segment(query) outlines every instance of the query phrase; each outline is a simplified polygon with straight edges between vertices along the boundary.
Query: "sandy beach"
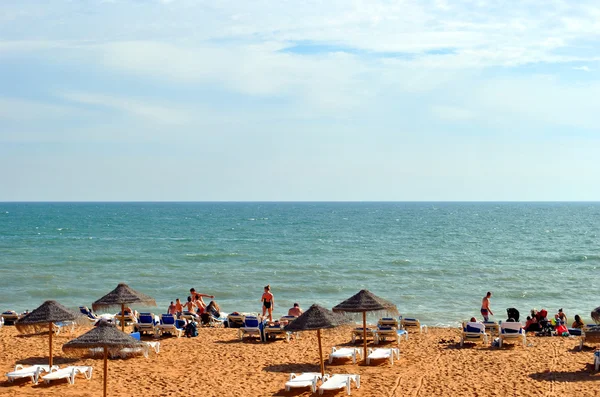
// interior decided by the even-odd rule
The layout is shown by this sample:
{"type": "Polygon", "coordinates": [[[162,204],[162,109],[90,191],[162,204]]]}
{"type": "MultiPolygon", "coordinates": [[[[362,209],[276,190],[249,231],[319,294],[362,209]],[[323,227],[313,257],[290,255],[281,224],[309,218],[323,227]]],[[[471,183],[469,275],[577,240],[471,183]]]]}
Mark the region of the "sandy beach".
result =
{"type": "MultiPolygon", "coordinates": [[[[593,371],[593,347],[585,347],[581,352],[576,348],[579,339],[556,337],[529,337],[527,348],[519,344],[507,345],[501,349],[472,344],[459,348],[459,329],[433,328],[426,334],[411,332],[409,340],[401,343],[401,358],[392,366],[387,362],[369,366],[353,365],[351,361],[338,361],[326,366],[326,373],[344,373],[361,374],[361,388],[352,390],[353,396],[429,396],[433,395],[482,396],[598,395],[597,387],[600,375],[593,371]]],[[[318,352],[316,332],[304,332],[299,340],[261,343],[255,340],[239,342],[236,329],[200,328],[198,338],[160,338],[161,350],[158,355],[152,351],[147,359],[142,357],[109,360],[108,395],[129,396],[141,393],[145,396],[310,396],[310,389],[294,389],[285,393],[284,384],[291,372],[318,371],[318,352]]],[[[73,386],[64,381],[33,385],[28,379],[9,383],[4,376],[0,385],[0,394],[8,396],[75,396],[102,395],[102,359],[74,359],[65,356],[61,349],[62,344],[86,331],[80,328],[74,335],[56,335],[54,345],[55,365],[92,365],[95,371],[91,382],[79,376],[73,386]]],[[[3,376],[17,364],[47,363],[48,349],[48,336],[20,336],[14,327],[6,326],[0,329],[0,370],[3,376]]],[[[326,359],[332,346],[350,345],[350,333],[347,327],[323,332],[323,347],[326,359]]],[[[324,395],[346,395],[342,390],[324,395]]]]}

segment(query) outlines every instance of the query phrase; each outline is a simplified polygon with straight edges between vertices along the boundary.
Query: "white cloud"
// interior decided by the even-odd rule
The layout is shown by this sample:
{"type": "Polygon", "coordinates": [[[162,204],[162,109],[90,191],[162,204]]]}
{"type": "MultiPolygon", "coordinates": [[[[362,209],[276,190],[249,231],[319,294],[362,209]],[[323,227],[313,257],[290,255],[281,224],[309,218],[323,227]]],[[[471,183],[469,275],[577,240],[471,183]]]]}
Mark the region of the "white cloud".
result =
{"type": "Polygon", "coordinates": [[[191,119],[190,113],[182,110],[162,105],[152,104],[132,98],[80,92],[63,92],[58,94],[66,100],[80,104],[91,105],[114,109],[118,111],[127,113],[132,116],[155,122],[166,124],[187,124],[191,119]]]}
{"type": "Polygon", "coordinates": [[[574,70],[578,70],[586,72],[590,72],[593,70],[591,69],[587,66],[580,66],[578,67],[573,67],[574,70]]]}

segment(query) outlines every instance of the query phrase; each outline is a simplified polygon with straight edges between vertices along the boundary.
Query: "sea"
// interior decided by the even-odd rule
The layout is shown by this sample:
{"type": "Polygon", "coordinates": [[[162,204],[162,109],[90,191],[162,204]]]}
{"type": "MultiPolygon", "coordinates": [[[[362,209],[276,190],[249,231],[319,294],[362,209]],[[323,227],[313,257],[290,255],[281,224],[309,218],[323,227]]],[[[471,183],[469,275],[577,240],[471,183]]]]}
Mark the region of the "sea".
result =
{"type": "Polygon", "coordinates": [[[400,313],[430,326],[454,326],[474,315],[478,319],[481,300],[488,290],[492,292],[491,305],[495,320],[506,320],[506,308],[516,307],[524,318],[532,308],[546,308],[551,315],[562,307],[570,320],[576,313],[590,323],[590,312],[600,304],[600,203],[464,202],[155,202],[102,203],[0,203],[0,310],[29,311],[51,298],[69,307],[88,306],[123,282],[155,299],[158,307],[149,309],[159,315],[177,298],[185,301],[190,288],[213,296],[224,312],[260,312],[263,287],[269,284],[275,297],[275,315],[284,315],[295,301],[304,309],[315,303],[331,308],[364,288],[396,304],[400,313]]]}

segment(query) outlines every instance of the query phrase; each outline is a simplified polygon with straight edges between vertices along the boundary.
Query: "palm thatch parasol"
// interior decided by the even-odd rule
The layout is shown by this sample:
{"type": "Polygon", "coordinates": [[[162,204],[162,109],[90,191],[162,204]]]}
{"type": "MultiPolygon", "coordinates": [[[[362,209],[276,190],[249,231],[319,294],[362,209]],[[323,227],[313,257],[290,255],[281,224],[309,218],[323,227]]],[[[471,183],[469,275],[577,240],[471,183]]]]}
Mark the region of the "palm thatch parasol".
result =
{"type": "Polygon", "coordinates": [[[398,311],[396,305],[389,301],[379,297],[367,290],[361,290],[361,291],[337,305],[333,309],[334,312],[362,313],[363,325],[363,340],[364,354],[363,356],[366,364],[367,351],[366,328],[366,312],[383,312],[392,313],[397,315],[398,311]]]}
{"type": "Polygon", "coordinates": [[[135,339],[129,335],[119,330],[113,325],[105,321],[100,321],[95,328],[77,338],[70,341],[63,345],[62,349],[67,354],[77,356],[86,355],[90,349],[99,348],[103,348],[104,366],[104,396],[106,397],[107,393],[107,365],[108,351],[113,349],[118,350],[125,348],[135,348],[144,347],[144,343],[135,339]]]}
{"type": "Polygon", "coordinates": [[[49,364],[52,368],[53,358],[52,348],[53,330],[53,323],[68,321],[75,321],[79,322],[82,316],[80,314],[70,310],[57,302],[53,300],[49,300],[23,317],[16,321],[15,325],[18,331],[22,333],[39,333],[46,329],[49,331],[49,364]]]}
{"type": "Polygon", "coordinates": [[[124,283],[120,283],[115,289],[93,303],[92,307],[94,311],[101,309],[121,306],[121,323],[122,331],[124,331],[125,323],[124,319],[125,317],[125,305],[135,303],[150,306],[156,306],[156,301],[149,296],[134,290],[124,283]]]}
{"type": "Polygon", "coordinates": [[[593,320],[594,320],[596,324],[600,324],[600,307],[597,307],[591,312],[591,316],[593,320]]]}
{"type": "Polygon", "coordinates": [[[318,343],[320,359],[320,366],[321,374],[324,375],[324,366],[321,339],[321,329],[326,329],[333,328],[348,322],[348,321],[344,316],[332,312],[314,303],[312,306],[296,319],[285,327],[285,331],[298,331],[317,330],[318,343]]]}

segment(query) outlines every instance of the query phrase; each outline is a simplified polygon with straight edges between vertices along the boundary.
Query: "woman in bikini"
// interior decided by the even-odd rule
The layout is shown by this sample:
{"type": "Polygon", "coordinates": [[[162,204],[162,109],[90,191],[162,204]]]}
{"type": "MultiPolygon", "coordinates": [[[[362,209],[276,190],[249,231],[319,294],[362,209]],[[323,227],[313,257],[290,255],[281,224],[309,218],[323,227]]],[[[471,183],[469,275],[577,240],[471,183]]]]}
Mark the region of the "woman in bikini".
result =
{"type": "Polygon", "coordinates": [[[272,322],[272,312],[274,308],[274,296],[270,291],[270,285],[268,285],[264,287],[264,292],[262,295],[261,300],[263,304],[262,311],[262,316],[264,317],[266,312],[268,311],[269,319],[270,322],[272,322]]]}

